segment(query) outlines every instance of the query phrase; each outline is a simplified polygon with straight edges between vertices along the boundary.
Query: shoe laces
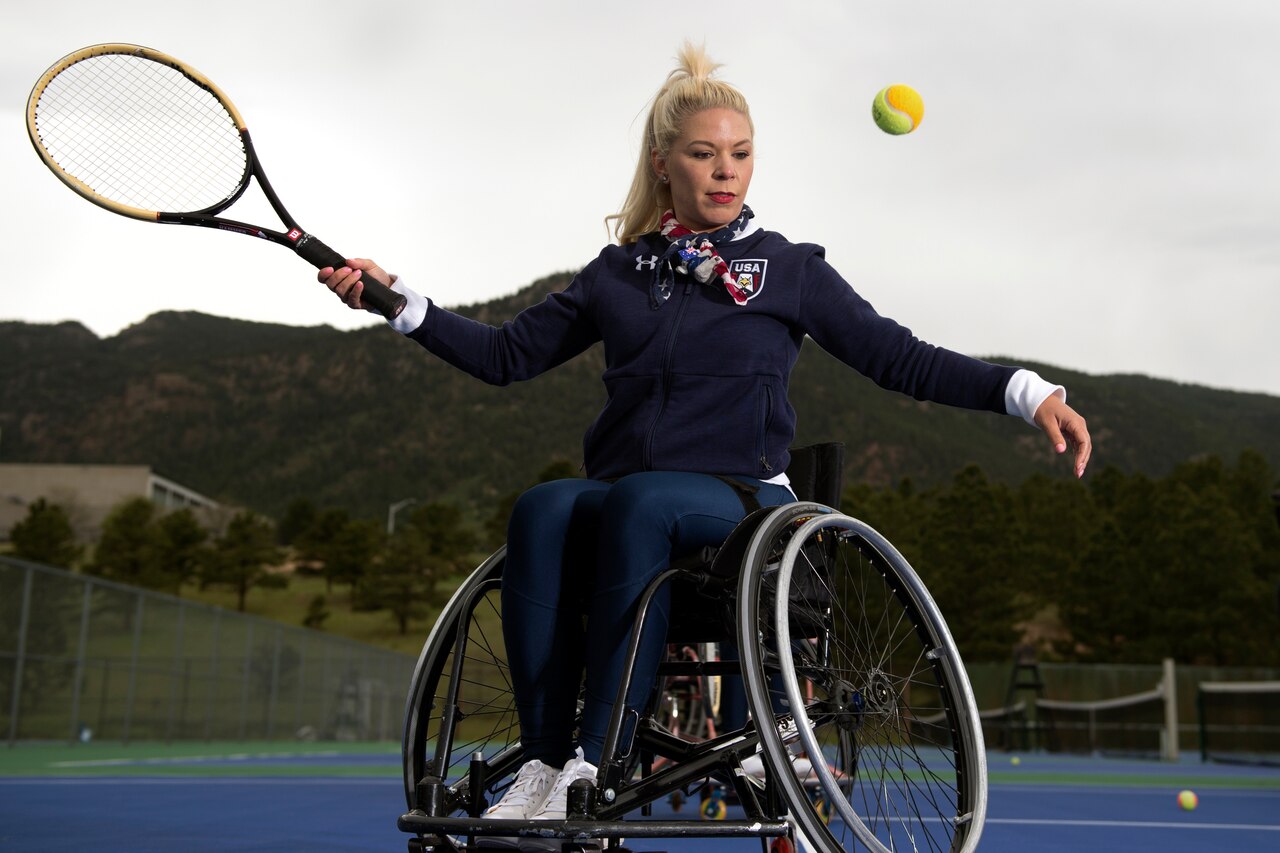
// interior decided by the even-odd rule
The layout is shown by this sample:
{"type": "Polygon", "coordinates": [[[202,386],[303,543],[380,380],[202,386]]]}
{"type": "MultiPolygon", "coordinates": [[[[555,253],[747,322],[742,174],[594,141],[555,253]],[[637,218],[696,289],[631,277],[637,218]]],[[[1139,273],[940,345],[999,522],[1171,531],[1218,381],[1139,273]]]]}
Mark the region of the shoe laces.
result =
{"type": "Polygon", "coordinates": [[[502,806],[523,806],[533,801],[540,799],[549,781],[548,767],[540,761],[532,760],[524,764],[498,804],[493,807],[502,806]]]}
{"type": "Polygon", "coordinates": [[[568,762],[560,772],[538,814],[546,812],[567,812],[567,790],[571,783],[579,779],[594,780],[597,774],[597,767],[584,760],[579,749],[578,756],[568,762]]]}

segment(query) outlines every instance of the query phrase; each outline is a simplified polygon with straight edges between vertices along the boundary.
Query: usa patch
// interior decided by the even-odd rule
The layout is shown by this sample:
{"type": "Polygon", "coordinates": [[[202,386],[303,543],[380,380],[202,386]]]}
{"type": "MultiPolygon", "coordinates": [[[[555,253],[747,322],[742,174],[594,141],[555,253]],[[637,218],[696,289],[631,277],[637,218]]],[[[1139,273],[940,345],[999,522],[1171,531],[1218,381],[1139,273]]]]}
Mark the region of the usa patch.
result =
{"type": "Polygon", "coordinates": [[[736,284],[746,292],[748,299],[753,299],[762,291],[765,281],[765,276],[767,265],[767,259],[741,259],[728,262],[729,271],[736,284]]]}

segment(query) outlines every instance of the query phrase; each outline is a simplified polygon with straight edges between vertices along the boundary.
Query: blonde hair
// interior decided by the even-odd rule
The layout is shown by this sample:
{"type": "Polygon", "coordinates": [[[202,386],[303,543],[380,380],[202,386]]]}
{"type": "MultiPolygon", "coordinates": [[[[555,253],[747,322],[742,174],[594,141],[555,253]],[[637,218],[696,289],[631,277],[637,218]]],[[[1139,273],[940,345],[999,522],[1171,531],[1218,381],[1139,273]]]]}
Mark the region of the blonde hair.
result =
{"type": "Polygon", "coordinates": [[[690,117],[706,109],[727,108],[743,114],[754,136],[754,128],[746,99],[735,87],[711,76],[721,66],[709,60],[704,47],[685,42],[678,56],[679,67],[669,74],[666,82],[654,97],[646,123],[633,181],[620,211],[605,218],[606,228],[611,221],[619,244],[634,242],[639,236],[657,230],[662,213],[672,206],[669,186],[660,182],[652,164],[652,152],[657,151],[663,158],[667,155],[690,117]]]}

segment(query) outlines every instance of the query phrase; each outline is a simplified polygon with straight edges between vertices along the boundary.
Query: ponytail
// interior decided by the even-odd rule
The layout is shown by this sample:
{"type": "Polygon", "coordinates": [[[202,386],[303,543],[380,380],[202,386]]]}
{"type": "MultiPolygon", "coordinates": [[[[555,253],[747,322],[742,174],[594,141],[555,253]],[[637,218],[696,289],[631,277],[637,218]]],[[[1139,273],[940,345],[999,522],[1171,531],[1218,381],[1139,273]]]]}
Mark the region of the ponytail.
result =
{"type": "Polygon", "coordinates": [[[743,95],[731,85],[712,76],[720,66],[709,59],[704,47],[685,42],[678,56],[679,67],[670,73],[664,85],[654,97],[646,122],[635,173],[621,210],[605,218],[606,227],[613,223],[612,229],[620,245],[633,242],[642,235],[657,230],[662,213],[672,206],[670,187],[659,181],[651,163],[654,150],[666,157],[689,117],[708,109],[726,108],[743,114],[754,133],[748,105],[743,95]]]}

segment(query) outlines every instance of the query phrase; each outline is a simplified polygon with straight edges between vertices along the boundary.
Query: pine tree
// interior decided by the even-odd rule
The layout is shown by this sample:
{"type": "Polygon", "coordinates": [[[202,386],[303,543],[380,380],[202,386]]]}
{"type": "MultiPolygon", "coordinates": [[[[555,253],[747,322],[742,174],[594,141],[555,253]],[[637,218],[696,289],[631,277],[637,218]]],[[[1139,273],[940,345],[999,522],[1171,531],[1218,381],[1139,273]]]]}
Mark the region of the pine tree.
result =
{"type": "Polygon", "coordinates": [[[76,541],[74,531],[66,512],[60,505],[48,503],[43,497],[29,505],[26,517],[12,526],[9,536],[13,548],[12,556],[54,567],[71,568],[81,556],[83,549],[76,541]]]}
{"type": "Polygon", "coordinates": [[[249,511],[242,511],[233,517],[223,535],[217,542],[203,569],[201,586],[228,586],[237,593],[237,609],[244,612],[248,592],[255,588],[283,588],[287,586],[287,576],[269,571],[284,557],[275,544],[275,532],[272,524],[249,511]]]}

